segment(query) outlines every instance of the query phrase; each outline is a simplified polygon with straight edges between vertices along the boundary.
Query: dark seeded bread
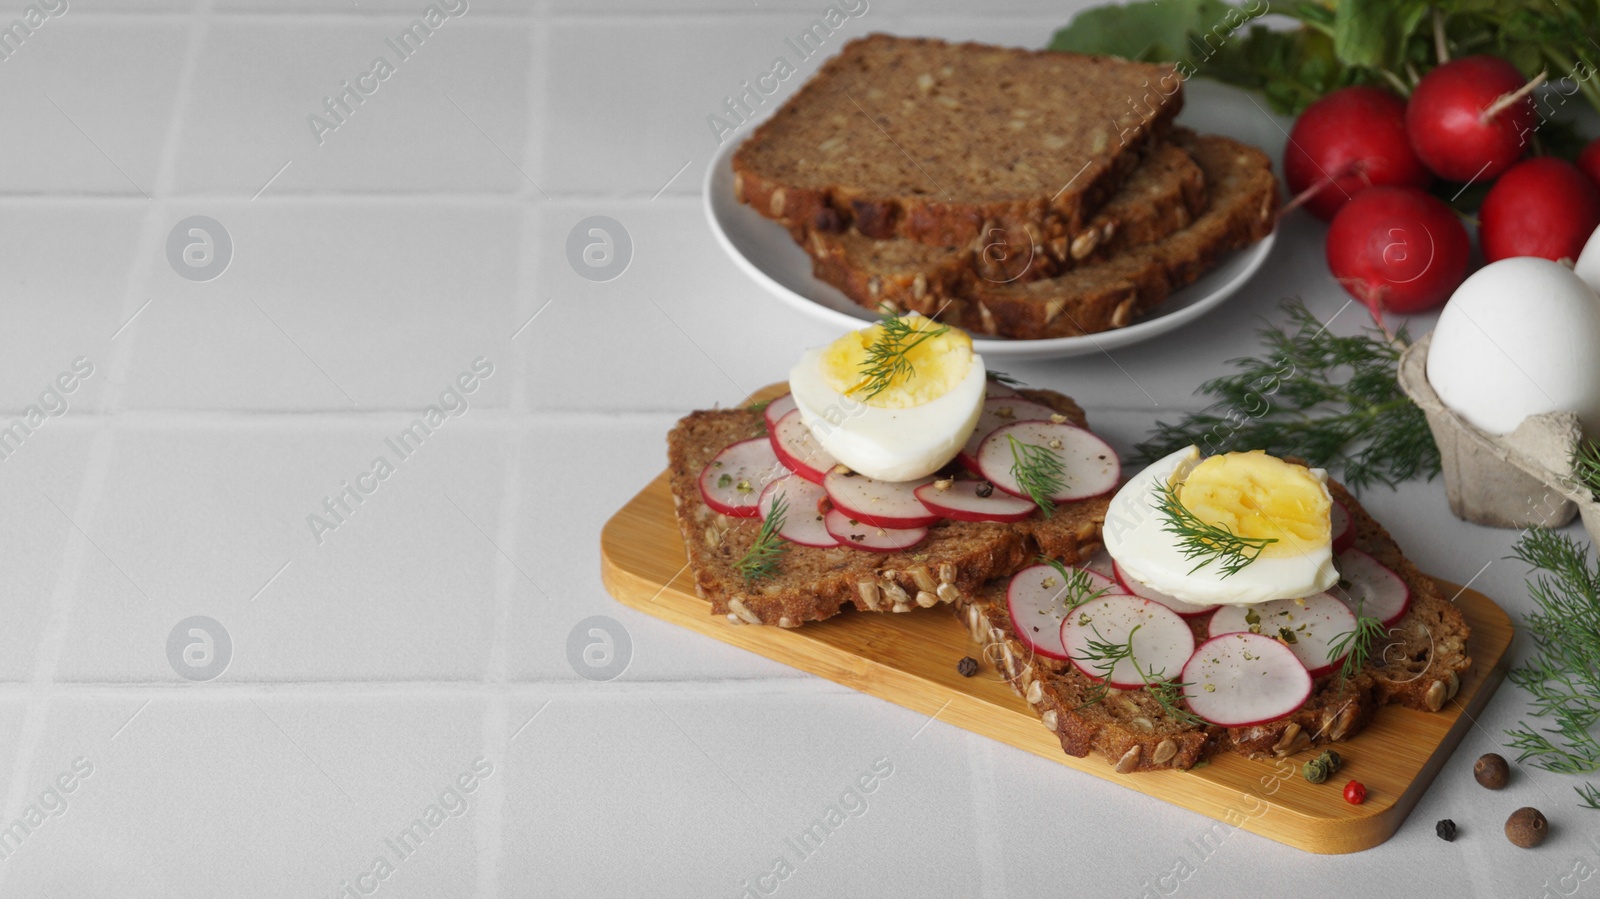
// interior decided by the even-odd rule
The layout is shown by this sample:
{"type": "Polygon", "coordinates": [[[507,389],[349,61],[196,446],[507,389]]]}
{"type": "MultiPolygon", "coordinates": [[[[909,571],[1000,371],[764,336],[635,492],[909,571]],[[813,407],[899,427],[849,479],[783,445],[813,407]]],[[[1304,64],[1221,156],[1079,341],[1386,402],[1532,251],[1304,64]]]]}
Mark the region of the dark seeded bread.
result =
{"type": "MultiPolygon", "coordinates": [[[[1059,277],[1028,282],[996,283],[979,278],[965,280],[948,296],[925,295],[907,300],[908,311],[918,311],[979,334],[1025,339],[1074,336],[1126,326],[1177,289],[1193,282],[1228,254],[1265,237],[1275,225],[1278,193],[1267,156],[1256,149],[1224,137],[1193,135],[1177,129],[1172,140],[1189,152],[1204,173],[1208,197],[1206,209],[1194,223],[1169,237],[1124,252],[1104,261],[1079,266],[1059,277]]],[[[815,273],[865,306],[876,309],[876,302],[859,288],[871,278],[840,278],[832,267],[815,266],[815,273]]]]}
{"type": "MultiPolygon", "coordinates": [[[[723,516],[704,505],[697,483],[698,474],[714,455],[730,443],[762,434],[763,416],[747,409],[696,411],[681,420],[668,436],[669,471],[678,519],[699,595],[712,601],[713,612],[736,624],[774,624],[787,627],[834,616],[847,604],[863,610],[905,612],[917,607],[954,602],[977,591],[986,581],[1007,576],[1032,562],[1040,552],[1076,560],[1082,543],[1097,543],[1107,504],[1106,498],[1059,504],[1052,518],[1035,515],[1016,524],[947,522],[933,525],[926,541],[904,552],[877,553],[848,548],[816,549],[791,544],[775,578],[748,584],[733,566],[745,554],[759,530],[759,521],[723,516]]],[[[1025,390],[1026,397],[1048,404],[1077,424],[1084,424],[1083,411],[1069,398],[1050,391],[1025,390]]]]}
{"type": "Polygon", "coordinates": [[[940,246],[969,246],[990,228],[1038,227],[1046,238],[1073,237],[1122,182],[1147,148],[1159,141],[1182,104],[1181,79],[1173,68],[1104,57],[875,34],[848,43],[749,138],[733,156],[736,195],[756,210],[791,227],[854,227],[870,237],[901,236],[940,246]]]}
{"type": "MultiPolygon", "coordinates": [[[[1459,610],[1403,555],[1391,537],[1340,484],[1330,483],[1332,495],[1352,511],[1358,546],[1401,575],[1412,591],[1412,606],[1390,632],[1391,642],[1343,685],[1334,674],[1317,680],[1310,700],[1300,710],[1278,721],[1242,729],[1186,724],[1169,717],[1145,691],[1112,691],[1103,701],[1085,706],[1093,688],[1092,682],[1066,662],[1033,656],[1018,639],[1004,600],[1005,582],[991,583],[958,608],[974,639],[986,645],[985,654],[1057,735],[1066,753],[1080,758],[1097,751],[1122,773],[1170,768],[1187,769],[1224,748],[1248,755],[1286,757],[1312,746],[1340,740],[1361,731],[1382,705],[1393,703],[1436,712],[1460,689],[1460,677],[1472,663],[1465,653],[1469,630],[1459,610]]],[[[1206,637],[1206,618],[1190,619],[1198,642],[1206,637]]]]}
{"type": "Polygon", "coordinates": [[[878,240],[851,229],[834,232],[811,228],[796,236],[812,258],[815,274],[868,308],[907,309],[922,307],[924,299],[960,296],[972,277],[1003,283],[1049,278],[1076,266],[1159,240],[1187,227],[1206,205],[1205,175],[1186,150],[1169,142],[1157,145],[1076,240],[1046,240],[1030,225],[1021,234],[1005,234],[997,229],[974,248],[938,247],[905,238],[878,240]]]}

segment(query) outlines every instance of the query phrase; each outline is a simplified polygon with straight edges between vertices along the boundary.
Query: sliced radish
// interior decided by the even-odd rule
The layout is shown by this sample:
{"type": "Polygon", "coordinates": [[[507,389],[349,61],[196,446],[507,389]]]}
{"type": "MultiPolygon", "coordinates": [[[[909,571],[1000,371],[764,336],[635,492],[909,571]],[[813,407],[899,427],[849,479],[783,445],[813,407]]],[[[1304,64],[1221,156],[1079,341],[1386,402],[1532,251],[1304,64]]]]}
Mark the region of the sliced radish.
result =
{"type": "Polygon", "coordinates": [[[1092,679],[1108,681],[1113,688],[1128,689],[1143,687],[1147,682],[1141,671],[1153,681],[1173,679],[1188,660],[1194,649],[1193,632],[1179,615],[1162,605],[1130,595],[1116,594],[1090,600],[1068,614],[1061,625],[1060,640],[1076,668],[1092,679]],[[1125,646],[1132,636],[1132,656],[1117,660],[1107,672],[1103,656],[1091,651],[1090,641],[1125,646]]]}
{"type": "Polygon", "coordinates": [[[830,471],[825,476],[822,485],[836,508],[855,519],[883,528],[922,528],[940,520],[943,516],[928,509],[915,494],[916,489],[934,482],[931,477],[905,482],[884,481],[853,473],[830,471]]]}
{"type": "Polygon", "coordinates": [[[1282,599],[1247,605],[1230,605],[1219,608],[1209,621],[1209,635],[1215,637],[1223,634],[1245,632],[1266,636],[1286,645],[1313,678],[1329,673],[1344,660],[1344,655],[1329,659],[1330,648],[1341,636],[1355,631],[1356,617],[1345,603],[1329,593],[1324,592],[1300,599],[1282,599]]]}
{"type": "Polygon", "coordinates": [[[1131,577],[1113,561],[1112,565],[1115,578],[1125,592],[1159,603],[1186,617],[1197,617],[1208,613],[1218,608],[1216,604],[1206,605],[1194,604],[1168,595],[1147,586],[1131,577]]]}
{"type": "Polygon", "coordinates": [[[764,438],[754,438],[727,446],[708,463],[699,476],[699,487],[706,504],[716,511],[730,516],[752,518],[759,516],[759,500],[762,492],[769,483],[786,475],[787,471],[774,453],[772,444],[764,438]]]}
{"type": "Polygon", "coordinates": [[[910,548],[922,542],[928,536],[928,529],[924,527],[901,529],[880,528],[852,518],[836,508],[827,512],[824,519],[826,530],[841,543],[859,549],[876,552],[894,552],[910,548]]]}
{"type": "Polygon", "coordinates": [[[1193,713],[1216,726],[1243,727],[1271,722],[1290,714],[1304,705],[1312,690],[1313,679],[1290,648],[1268,637],[1245,632],[1227,634],[1210,639],[1197,648],[1182,671],[1184,697],[1193,713]]]}
{"type": "Polygon", "coordinates": [[[1063,621],[1070,612],[1069,603],[1079,603],[1097,594],[1112,594],[1120,592],[1112,580],[1087,569],[1067,568],[1069,576],[1081,570],[1083,581],[1072,591],[1054,565],[1038,564],[1021,570],[1010,579],[1007,590],[1008,611],[1014,629],[1024,643],[1040,654],[1055,659],[1069,659],[1069,654],[1061,640],[1063,621]]]}
{"type": "MultiPolygon", "coordinates": [[[[1080,566],[1105,577],[1116,580],[1115,563],[1107,552],[1102,548],[1091,558],[1080,566]]],[[[1124,587],[1123,592],[1130,592],[1124,587]]]]}
{"type": "Polygon", "coordinates": [[[1332,541],[1332,549],[1335,554],[1342,553],[1353,545],[1355,538],[1355,534],[1352,517],[1348,509],[1341,503],[1335,500],[1332,505],[1330,513],[1332,541]]]}
{"type": "Polygon", "coordinates": [[[932,513],[958,521],[983,522],[1011,522],[1021,520],[1031,515],[1038,507],[1030,500],[1016,497],[998,490],[986,481],[956,480],[941,490],[937,481],[915,488],[915,497],[932,513]],[[987,490],[988,495],[980,495],[982,490],[987,490]]]}
{"type": "Polygon", "coordinates": [[[797,403],[791,393],[786,393],[769,401],[763,410],[763,414],[769,433],[776,427],[781,418],[789,412],[797,409],[797,403]]]}
{"type": "Polygon", "coordinates": [[[991,397],[984,402],[982,411],[973,432],[958,456],[958,461],[969,470],[978,472],[978,453],[984,439],[1000,427],[1019,421],[1038,420],[1047,421],[1059,414],[1052,408],[1043,404],[1022,398],[991,397]]]}
{"type": "Polygon", "coordinates": [[[999,398],[1016,397],[1020,395],[1018,391],[1005,383],[992,379],[986,380],[986,398],[999,398]]]}
{"type": "Polygon", "coordinates": [[[817,484],[821,484],[825,474],[837,464],[836,460],[822,448],[802,419],[800,411],[796,408],[784,414],[774,426],[769,426],[770,443],[777,457],[788,469],[817,484]]]}
{"type": "Polygon", "coordinates": [[[826,493],[821,487],[795,474],[791,474],[771,482],[762,493],[759,503],[760,516],[764,521],[770,516],[773,506],[781,495],[785,504],[785,513],[782,527],[777,531],[778,535],[794,543],[810,547],[827,548],[839,546],[838,540],[828,533],[820,505],[826,498],[826,493]]]}
{"type": "Polygon", "coordinates": [[[1053,453],[1060,460],[1062,468],[1061,489],[1048,499],[1060,502],[1099,496],[1116,488],[1120,479],[1120,463],[1116,452],[1103,440],[1087,430],[1070,424],[1047,421],[1022,421],[999,428],[984,440],[977,456],[980,472],[997,487],[1016,496],[1027,496],[1012,472],[1016,458],[1011,445],[1013,437],[1018,443],[1033,445],[1053,453]]]}
{"type": "Polygon", "coordinates": [[[1355,610],[1359,607],[1362,615],[1380,620],[1387,628],[1399,620],[1409,608],[1411,596],[1409,586],[1398,574],[1380,563],[1372,556],[1360,550],[1348,549],[1336,556],[1336,566],[1340,573],[1340,580],[1329,592],[1355,610]]]}

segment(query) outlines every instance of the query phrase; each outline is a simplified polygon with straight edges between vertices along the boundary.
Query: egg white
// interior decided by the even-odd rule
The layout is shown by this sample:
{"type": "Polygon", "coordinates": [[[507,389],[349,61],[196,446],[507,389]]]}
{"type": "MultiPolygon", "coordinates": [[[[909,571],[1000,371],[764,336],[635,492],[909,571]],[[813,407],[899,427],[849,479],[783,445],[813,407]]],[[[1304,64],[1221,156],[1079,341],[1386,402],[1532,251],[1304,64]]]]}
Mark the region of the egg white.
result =
{"type": "Polygon", "coordinates": [[[970,369],[964,379],[941,397],[915,407],[891,409],[874,407],[844,395],[827,384],[820,367],[825,346],[808,350],[790,372],[790,390],[803,420],[822,447],[837,460],[860,474],[886,481],[908,481],[934,473],[954,459],[973,432],[982,409],[986,384],[985,366],[981,356],[973,353],[970,369]]]}
{"type": "MultiPolygon", "coordinates": [[[[1195,561],[1184,557],[1176,536],[1163,530],[1167,520],[1157,508],[1159,485],[1166,482],[1179,467],[1197,464],[1201,454],[1192,445],[1152,464],[1126,483],[1111,500],[1103,530],[1103,543],[1124,574],[1153,589],[1191,603],[1239,605],[1308,596],[1331,588],[1339,577],[1333,561],[1331,540],[1300,555],[1280,557],[1260,557],[1232,575],[1224,577],[1215,558],[1194,571],[1195,561]]],[[[1309,469],[1322,484],[1326,493],[1326,471],[1309,469]]]]}

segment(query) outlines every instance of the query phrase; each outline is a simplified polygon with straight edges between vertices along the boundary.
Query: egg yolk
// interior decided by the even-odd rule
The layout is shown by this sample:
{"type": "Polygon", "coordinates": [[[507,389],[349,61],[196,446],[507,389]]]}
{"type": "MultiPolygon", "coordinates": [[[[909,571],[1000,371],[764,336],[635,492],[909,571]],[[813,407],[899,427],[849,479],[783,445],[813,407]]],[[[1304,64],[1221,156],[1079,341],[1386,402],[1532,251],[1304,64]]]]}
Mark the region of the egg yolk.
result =
{"type": "Polygon", "coordinates": [[[1330,543],[1331,537],[1331,500],[1323,483],[1305,467],[1287,462],[1259,450],[1220,454],[1206,459],[1195,466],[1177,488],[1178,501],[1205,523],[1224,526],[1242,537],[1276,539],[1262,550],[1262,557],[1295,556],[1330,543]]]}
{"type": "Polygon", "coordinates": [[[821,374],[826,384],[839,393],[877,408],[911,408],[939,399],[966,379],[973,363],[972,338],[962,330],[938,323],[913,312],[899,319],[906,327],[890,329],[881,323],[841,337],[826,348],[820,358],[821,374]]]}

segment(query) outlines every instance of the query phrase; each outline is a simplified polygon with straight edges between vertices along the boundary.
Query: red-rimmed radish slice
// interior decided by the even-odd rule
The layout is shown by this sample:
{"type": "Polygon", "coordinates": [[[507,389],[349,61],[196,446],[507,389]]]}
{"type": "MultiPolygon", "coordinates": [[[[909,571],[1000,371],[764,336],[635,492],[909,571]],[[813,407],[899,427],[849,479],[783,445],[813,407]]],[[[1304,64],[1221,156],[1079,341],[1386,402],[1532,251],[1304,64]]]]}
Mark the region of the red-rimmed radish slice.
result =
{"type": "Polygon", "coordinates": [[[824,450],[801,418],[800,410],[796,408],[784,414],[774,426],[769,426],[770,444],[777,457],[788,469],[817,484],[821,484],[825,474],[837,464],[837,460],[824,450]]]}
{"type": "Polygon", "coordinates": [[[928,536],[928,529],[924,527],[905,529],[893,529],[876,527],[850,517],[836,507],[825,514],[824,523],[828,532],[842,544],[868,551],[888,553],[908,549],[922,542],[928,536]]]}
{"type": "Polygon", "coordinates": [[[1247,605],[1226,605],[1218,609],[1209,621],[1209,635],[1215,637],[1223,634],[1245,632],[1266,636],[1286,645],[1313,678],[1329,673],[1343,661],[1344,655],[1329,660],[1330,647],[1342,636],[1355,630],[1357,618],[1339,598],[1325,592],[1299,599],[1282,599],[1247,605]]]}
{"type": "Polygon", "coordinates": [[[877,527],[899,529],[924,527],[940,520],[944,516],[930,511],[916,496],[915,489],[933,482],[932,477],[906,482],[893,482],[874,479],[859,474],[830,471],[825,475],[822,486],[837,509],[853,518],[877,527]]]}
{"type": "Polygon", "coordinates": [[[1332,543],[1332,550],[1336,555],[1352,547],[1355,539],[1353,519],[1348,509],[1341,502],[1334,500],[1330,511],[1332,543]]]}
{"type": "Polygon", "coordinates": [[[1002,382],[990,378],[986,380],[986,398],[1001,398],[1016,397],[1020,395],[1016,389],[1002,382]]]}
{"type": "Polygon", "coordinates": [[[979,522],[1014,522],[1029,517],[1038,507],[1030,500],[1012,496],[996,489],[986,481],[968,480],[951,481],[944,489],[939,489],[939,482],[927,483],[913,491],[924,507],[932,513],[958,521],[979,522]],[[986,488],[988,496],[980,495],[979,491],[986,488]]]}
{"type": "Polygon", "coordinates": [[[999,428],[984,440],[977,456],[980,472],[998,488],[1016,496],[1027,497],[1011,471],[1016,459],[1009,437],[1019,443],[1033,445],[1056,455],[1062,466],[1062,486],[1049,500],[1060,502],[1090,498],[1104,494],[1116,488],[1120,479],[1120,463],[1116,452],[1103,440],[1088,430],[1070,424],[1047,421],[1022,421],[999,428]]]}
{"type": "Polygon", "coordinates": [[[828,533],[824,521],[825,515],[820,506],[827,496],[821,487],[795,474],[791,474],[774,481],[763,491],[759,501],[760,517],[764,520],[770,516],[773,507],[781,495],[785,506],[783,525],[776,533],[794,543],[810,547],[827,548],[839,546],[838,540],[828,533]]]}
{"type": "Polygon", "coordinates": [[[760,494],[770,482],[787,474],[787,470],[774,453],[771,443],[764,438],[754,438],[727,446],[708,463],[699,476],[699,487],[706,504],[716,511],[730,516],[750,518],[758,517],[760,494]]]}
{"type": "Polygon", "coordinates": [[[978,472],[978,453],[984,439],[998,428],[1018,421],[1035,420],[1049,420],[1058,413],[1049,406],[1019,397],[987,398],[972,434],[958,455],[958,462],[971,471],[978,472]]]}
{"type": "Polygon", "coordinates": [[[1245,632],[1227,634],[1210,639],[1197,648],[1183,669],[1181,677],[1185,699],[1194,714],[1215,725],[1226,727],[1243,727],[1271,722],[1292,713],[1304,705],[1312,690],[1313,679],[1289,647],[1267,637],[1245,632]]]}
{"type": "Polygon", "coordinates": [[[1202,605],[1192,603],[1170,596],[1145,585],[1130,576],[1113,561],[1112,565],[1115,578],[1124,592],[1159,603],[1186,617],[1197,617],[1218,609],[1217,605],[1202,605]]]}
{"type": "Polygon", "coordinates": [[[1409,607],[1411,596],[1408,584],[1396,573],[1380,563],[1372,556],[1360,550],[1348,549],[1338,555],[1335,561],[1341,579],[1329,592],[1354,610],[1360,605],[1361,614],[1382,621],[1386,627],[1391,626],[1403,616],[1409,607]]]}
{"type": "Polygon", "coordinates": [[[1068,603],[1082,601],[1098,593],[1111,594],[1119,591],[1110,579],[1086,569],[1067,568],[1068,575],[1081,570],[1082,583],[1068,584],[1054,565],[1038,564],[1021,570],[1010,579],[1007,590],[1008,611],[1014,630],[1023,642],[1039,654],[1054,659],[1069,659],[1069,653],[1061,641],[1062,623],[1070,611],[1068,603]]]}
{"type": "Polygon", "coordinates": [[[797,403],[791,393],[786,393],[771,400],[762,411],[769,433],[776,428],[777,424],[783,416],[797,408],[797,403]]]}
{"type": "Polygon", "coordinates": [[[1061,626],[1060,639],[1075,667],[1091,679],[1108,681],[1113,688],[1128,689],[1143,687],[1147,682],[1140,672],[1157,681],[1175,679],[1194,650],[1193,632],[1183,619],[1165,606],[1130,595],[1114,594],[1090,600],[1067,614],[1061,626]],[[1132,636],[1132,656],[1117,660],[1108,672],[1090,648],[1091,641],[1119,645],[1127,645],[1132,636]]]}

